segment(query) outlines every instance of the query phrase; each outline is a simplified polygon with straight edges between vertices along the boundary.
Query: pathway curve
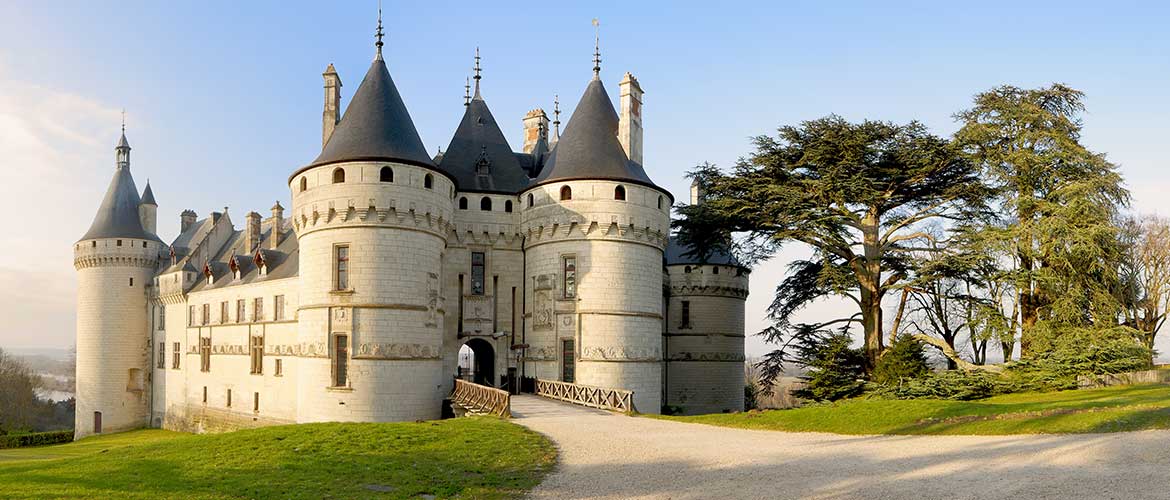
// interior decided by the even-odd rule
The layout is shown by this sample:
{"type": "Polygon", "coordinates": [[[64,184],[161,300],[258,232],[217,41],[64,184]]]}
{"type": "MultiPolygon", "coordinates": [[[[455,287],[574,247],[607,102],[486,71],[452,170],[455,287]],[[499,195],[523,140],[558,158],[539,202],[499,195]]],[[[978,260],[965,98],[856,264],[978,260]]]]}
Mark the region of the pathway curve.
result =
{"type": "Polygon", "coordinates": [[[534,498],[568,499],[589,498],[732,498],[997,499],[1170,499],[1170,430],[1109,434],[1048,436],[847,436],[818,433],[793,433],[736,429],[624,416],[527,395],[512,397],[513,421],[550,437],[560,449],[558,468],[531,493],[534,498]]]}

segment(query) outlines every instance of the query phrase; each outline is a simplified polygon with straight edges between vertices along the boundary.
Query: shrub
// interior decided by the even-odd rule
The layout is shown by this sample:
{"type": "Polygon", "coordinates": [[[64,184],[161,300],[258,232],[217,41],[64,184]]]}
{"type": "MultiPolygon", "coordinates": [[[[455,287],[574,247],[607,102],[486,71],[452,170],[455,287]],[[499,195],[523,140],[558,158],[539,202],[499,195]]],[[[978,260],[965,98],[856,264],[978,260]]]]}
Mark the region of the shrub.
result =
{"type": "Polygon", "coordinates": [[[1115,327],[1107,329],[1096,329],[1080,328],[1070,329],[1052,339],[1045,350],[1039,350],[1026,358],[1008,366],[1007,375],[1020,390],[1064,390],[1077,388],[1077,375],[1097,375],[1147,370],[1151,368],[1152,352],[1135,337],[1134,330],[1127,327],[1115,327]]]}
{"type": "Polygon", "coordinates": [[[949,370],[940,372],[931,372],[921,377],[909,380],[897,385],[870,385],[872,396],[893,399],[940,399],[968,401],[1017,391],[1011,382],[996,374],[982,371],[973,371],[949,370]]]}
{"type": "Polygon", "coordinates": [[[879,359],[874,368],[871,379],[875,383],[888,386],[897,385],[926,376],[930,371],[922,342],[909,335],[899,335],[879,359]]]}
{"type": "Polygon", "coordinates": [[[0,436],[0,449],[25,447],[64,443],[72,441],[74,436],[73,430],[66,430],[64,431],[57,431],[22,434],[12,434],[0,436]]]}
{"type": "Polygon", "coordinates": [[[807,386],[792,392],[796,397],[817,401],[833,401],[859,395],[864,389],[865,384],[864,375],[865,358],[863,350],[851,347],[852,337],[846,332],[824,332],[823,335],[811,336],[799,348],[799,363],[808,368],[808,372],[801,378],[807,386]]]}
{"type": "Polygon", "coordinates": [[[757,395],[759,391],[754,382],[748,381],[744,387],[744,406],[743,411],[753,410],[758,408],[758,404],[757,395]]]}

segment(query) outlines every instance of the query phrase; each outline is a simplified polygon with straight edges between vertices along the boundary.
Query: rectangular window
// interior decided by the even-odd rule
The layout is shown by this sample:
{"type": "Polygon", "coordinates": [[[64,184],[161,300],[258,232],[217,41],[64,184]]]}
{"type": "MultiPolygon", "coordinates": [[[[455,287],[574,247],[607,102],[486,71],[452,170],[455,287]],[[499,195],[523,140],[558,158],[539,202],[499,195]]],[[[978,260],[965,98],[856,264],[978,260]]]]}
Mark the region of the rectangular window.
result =
{"type": "Polygon", "coordinates": [[[158,309],[158,316],[157,329],[161,331],[165,331],[165,325],[166,321],[165,314],[165,305],[159,305],[157,311],[158,309]]]}
{"type": "Polygon", "coordinates": [[[333,387],[347,387],[348,378],[348,353],[349,349],[348,342],[348,336],[343,334],[338,334],[334,336],[333,363],[333,387]]]}
{"type": "Polygon", "coordinates": [[[284,319],[285,315],[285,303],[283,295],[278,295],[274,297],[274,320],[279,321],[284,319]]]}
{"type": "Polygon", "coordinates": [[[245,300],[241,299],[237,300],[236,323],[242,323],[246,321],[245,310],[245,300]]]}
{"type": "Polygon", "coordinates": [[[255,412],[259,412],[260,404],[260,397],[258,392],[254,392],[254,407],[253,411],[255,412]]]}
{"type": "Polygon", "coordinates": [[[562,382],[573,383],[575,378],[575,342],[571,339],[562,340],[562,358],[563,362],[562,369],[562,382]]]}
{"type": "Polygon", "coordinates": [[[189,308],[188,327],[192,327],[197,325],[196,316],[197,307],[193,305],[190,305],[189,308]]]}
{"type": "Polygon", "coordinates": [[[485,254],[482,252],[471,252],[471,295],[485,295],[485,254]]]}
{"type": "Polygon", "coordinates": [[[94,411],[94,432],[98,434],[102,433],[102,413],[99,411],[94,411]]]}
{"type": "Polygon", "coordinates": [[[250,342],[251,374],[262,374],[264,342],[264,336],[252,336],[250,342]]]}
{"type": "Polygon", "coordinates": [[[226,400],[226,406],[231,408],[232,404],[232,391],[231,389],[227,389],[226,400]]]}
{"type": "Polygon", "coordinates": [[[172,363],[172,369],[179,369],[181,364],[181,342],[173,342],[172,363]]]}
{"type": "Polygon", "coordinates": [[[576,294],[576,256],[563,256],[563,282],[564,298],[575,298],[576,294]]]}
{"type": "Polygon", "coordinates": [[[335,247],[335,290],[349,290],[348,273],[348,265],[349,261],[348,250],[348,246],[343,245],[335,247]]]}
{"type": "Polygon", "coordinates": [[[133,287],[134,285],[133,277],[130,277],[129,280],[129,287],[133,287]]]}
{"type": "Polygon", "coordinates": [[[274,368],[274,376],[283,376],[282,365],[282,359],[275,359],[274,368]]]}
{"type": "Polygon", "coordinates": [[[202,312],[201,317],[201,325],[207,326],[210,322],[210,304],[203,304],[201,312],[202,312]]]}
{"type": "Polygon", "coordinates": [[[222,324],[226,324],[230,322],[229,311],[229,304],[226,300],[220,303],[220,317],[219,322],[222,324]]]}
{"type": "Polygon", "coordinates": [[[208,391],[206,386],[203,386],[202,393],[202,403],[206,404],[208,401],[208,391]]]}
{"type": "Polygon", "coordinates": [[[680,329],[686,328],[690,328],[690,301],[685,300],[681,302],[681,320],[680,329]]]}
{"type": "Polygon", "coordinates": [[[200,369],[203,372],[210,372],[211,337],[200,337],[199,342],[200,360],[201,364],[200,369]]]}
{"type": "Polygon", "coordinates": [[[165,342],[158,342],[158,352],[157,356],[156,367],[160,369],[166,369],[166,357],[165,342]]]}
{"type": "Polygon", "coordinates": [[[254,298],[253,317],[253,321],[259,322],[264,320],[263,305],[263,298],[254,298]]]}

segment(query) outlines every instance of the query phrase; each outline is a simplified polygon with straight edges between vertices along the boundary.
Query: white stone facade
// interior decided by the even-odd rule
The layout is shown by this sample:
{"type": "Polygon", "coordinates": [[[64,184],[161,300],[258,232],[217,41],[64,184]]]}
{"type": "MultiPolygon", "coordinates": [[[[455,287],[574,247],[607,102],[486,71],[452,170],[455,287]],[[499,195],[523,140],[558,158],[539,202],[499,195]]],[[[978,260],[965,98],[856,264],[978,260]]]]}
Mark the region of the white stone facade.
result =
{"type": "MultiPolygon", "coordinates": [[[[94,432],[94,412],[101,412],[103,432],[149,426],[201,432],[271,424],[330,421],[405,421],[438,418],[457,373],[461,347],[474,348],[478,381],[500,387],[525,376],[633,391],[636,410],[656,414],[666,404],[690,413],[743,409],[743,320],[747,270],[726,264],[722,275],[707,274],[713,267],[666,265],[672,196],[646,180],[572,178],[537,182],[538,166],[527,165],[528,186],[512,192],[470,189],[453,174],[425,161],[359,157],[316,163],[296,171],[287,181],[292,200],[287,215],[278,203],[265,220],[252,213],[238,230],[225,210],[200,219],[189,209],[181,214],[181,235],[168,246],[154,236],[157,221],[153,195],[140,207],[140,231],[154,239],[82,239],[75,247],[78,273],[78,438],[94,432]],[[681,301],[688,301],[690,325],[680,324],[681,301]]],[[[641,157],[641,86],[627,73],[622,86],[622,126],[604,133],[620,134],[622,155],[641,157]]],[[[323,139],[356,133],[339,115],[339,78],[329,67],[323,139]]],[[[533,127],[535,140],[523,152],[538,163],[549,156],[546,117],[533,127]]],[[[370,74],[378,76],[380,53],[370,74]]],[[[124,150],[127,179],[129,145],[124,150]]]]}

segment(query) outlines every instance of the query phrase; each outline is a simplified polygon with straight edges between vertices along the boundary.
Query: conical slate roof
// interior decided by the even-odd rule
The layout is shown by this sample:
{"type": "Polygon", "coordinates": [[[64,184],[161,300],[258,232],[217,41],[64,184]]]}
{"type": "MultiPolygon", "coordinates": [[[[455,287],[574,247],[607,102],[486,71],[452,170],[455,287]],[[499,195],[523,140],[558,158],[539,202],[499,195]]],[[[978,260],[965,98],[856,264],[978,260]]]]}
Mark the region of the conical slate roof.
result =
{"type": "Polygon", "coordinates": [[[611,101],[600,79],[595,78],[588,85],[550,156],[534,184],[576,179],[619,180],[657,187],[649,178],[641,166],[628,159],[616,135],[618,130],[619,120],[611,101]]]}
{"type": "Polygon", "coordinates": [[[478,94],[466,107],[465,113],[447,149],[441,156],[439,168],[455,177],[459,191],[465,191],[507,193],[516,194],[528,184],[528,178],[483,99],[478,94]],[[486,164],[487,175],[479,175],[480,163],[486,164]]]}
{"type": "Polygon", "coordinates": [[[151,186],[148,180],[146,187],[142,195],[140,204],[145,205],[151,205],[158,206],[155,200],[151,186]]]}
{"type": "Polygon", "coordinates": [[[332,135],[319,156],[309,167],[345,161],[375,160],[389,160],[433,168],[434,164],[422,142],[404,103],[381,57],[377,57],[373,62],[332,135]]]}
{"type": "Polygon", "coordinates": [[[123,238],[156,239],[156,237],[146,232],[141,224],[138,207],[141,202],[135,184],[128,167],[119,166],[107,190],[106,194],[90,228],[80,240],[85,240],[103,238],[123,238]]]}

